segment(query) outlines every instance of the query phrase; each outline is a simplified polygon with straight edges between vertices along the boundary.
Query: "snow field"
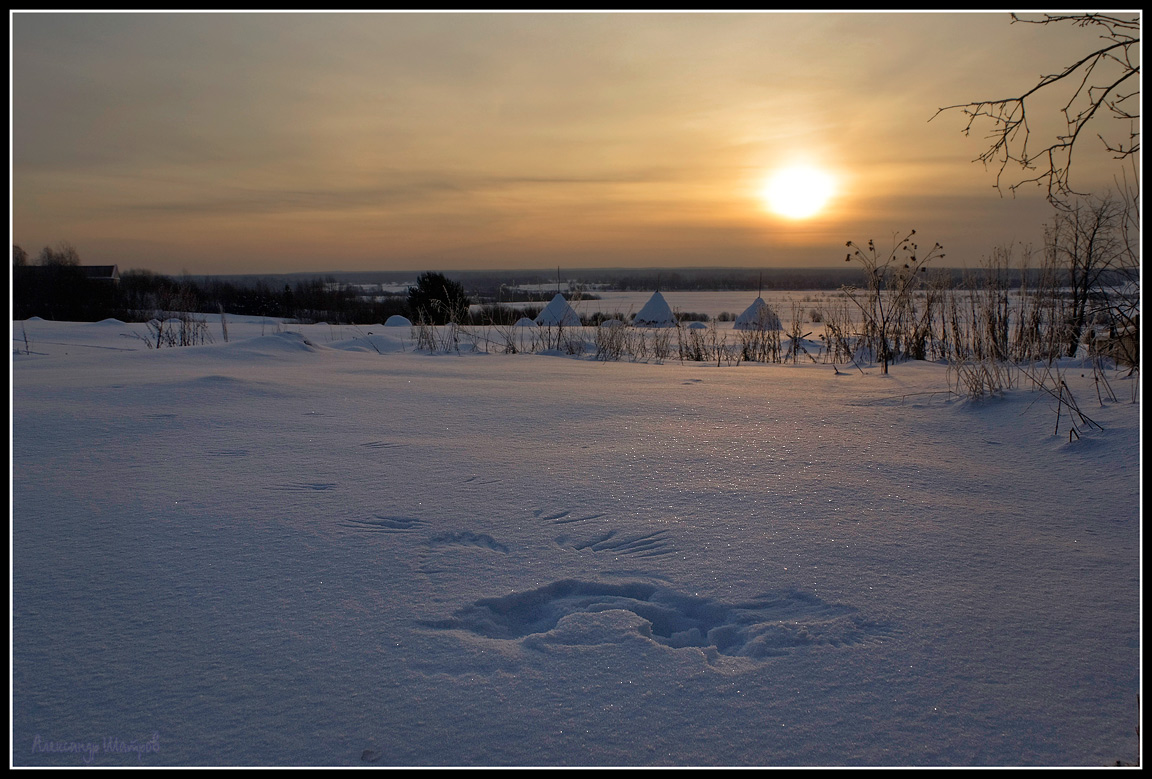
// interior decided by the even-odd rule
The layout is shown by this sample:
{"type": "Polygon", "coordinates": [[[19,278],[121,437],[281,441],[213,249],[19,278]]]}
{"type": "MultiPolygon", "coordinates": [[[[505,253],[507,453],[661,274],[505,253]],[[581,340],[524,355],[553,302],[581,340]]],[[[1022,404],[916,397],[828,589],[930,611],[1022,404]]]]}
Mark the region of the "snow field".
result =
{"type": "Polygon", "coordinates": [[[979,404],[948,396],[944,365],[900,362],[888,374],[820,365],[635,364],[543,355],[416,354],[407,328],[299,326],[229,319],[230,343],[149,351],[123,323],[16,322],[13,371],[13,765],[542,765],[1103,765],[1136,760],[1139,670],[1139,405],[1096,401],[1091,371],[1065,367],[1076,400],[1104,429],[1054,437],[1054,403],[1024,388],[979,404]],[[117,753],[109,743],[154,738],[158,750],[117,753]]]}

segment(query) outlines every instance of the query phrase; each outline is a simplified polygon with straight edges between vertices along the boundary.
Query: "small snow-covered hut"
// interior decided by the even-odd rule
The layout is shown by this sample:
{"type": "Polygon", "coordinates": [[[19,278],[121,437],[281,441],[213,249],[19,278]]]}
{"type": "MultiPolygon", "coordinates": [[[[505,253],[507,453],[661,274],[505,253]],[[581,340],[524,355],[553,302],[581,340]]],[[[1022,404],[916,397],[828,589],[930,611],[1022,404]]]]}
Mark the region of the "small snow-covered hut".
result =
{"type": "Polygon", "coordinates": [[[676,318],[670,307],[660,292],[657,290],[632,321],[633,325],[639,327],[674,327],[677,323],[676,318]]]}
{"type": "Polygon", "coordinates": [[[579,317],[561,293],[557,293],[554,297],[536,318],[535,323],[541,326],[551,326],[580,327],[582,323],[579,317]]]}
{"type": "Polygon", "coordinates": [[[733,330],[781,330],[781,324],[778,316],[765,302],[762,297],[759,297],[740,315],[736,319],[733,326],[733,330]]]}

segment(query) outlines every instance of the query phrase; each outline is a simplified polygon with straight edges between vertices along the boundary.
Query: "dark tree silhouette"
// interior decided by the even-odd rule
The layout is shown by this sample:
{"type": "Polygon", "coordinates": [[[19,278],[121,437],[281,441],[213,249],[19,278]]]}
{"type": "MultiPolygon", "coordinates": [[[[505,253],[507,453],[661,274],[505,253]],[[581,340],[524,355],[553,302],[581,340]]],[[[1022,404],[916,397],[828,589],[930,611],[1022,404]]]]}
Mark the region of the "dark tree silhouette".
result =
{"type": "Polygon", "coordinates": [[[55,249],[45,246],[38,256],[37,261],[40,266],[70,266],[74,267],[80,265],[80,257],[74,246],[65,241],[59,243],[55,249]]]}
{"type": "Polygon", "coordinates": [[[1110,140],[1096,132],[1106,150],[1118,159],[1134,158],[1139,152],[1140,19],[1093,13],[1078,14],[1045,14],[1041,19],[1023,19],[1012,13],[1012,23],[1035,24],[1069,24],[1098,31],[1098,45],[1078,58],[1058,73],[1043,76],[1035,85],[1021,94],[1006,98],[981,100],[939,108],[933,118],[946,111],[959,110],[969,118],[963,134],[968,135],[979,125],[992,124],[988,136],[991,145],[976,159],[989,167],[998,166],[995,186],[999,191],[1007,168],[1019,167],[1024,177],[1007,187],[1011,192],[1028,183],[1046,186],[1048,199],[1056,205],[1062,205],[1069,197],[1081,194],[1074,190],[1071,179],[1074,152],[1078,143],[1107,117],[1128,120],[1130,128],[1126,140],[1110,140]],[[1055,92],[1060,85],[1066,86],[1070,93],[1062,109],[1066,128],[1042,148],[1035,150],[1027,112],[1039,93],[1055,92]]]}
{"type": "Polygon", "coordinates": [[[470,301],[460,283],[449,279],[441,273],[425,272],[418,277],[416,286],[408,288],[408,304],[410,312],[414,319],[430,324],[445,324],[449,322],[463,322],[467,320],[470,301]]]}

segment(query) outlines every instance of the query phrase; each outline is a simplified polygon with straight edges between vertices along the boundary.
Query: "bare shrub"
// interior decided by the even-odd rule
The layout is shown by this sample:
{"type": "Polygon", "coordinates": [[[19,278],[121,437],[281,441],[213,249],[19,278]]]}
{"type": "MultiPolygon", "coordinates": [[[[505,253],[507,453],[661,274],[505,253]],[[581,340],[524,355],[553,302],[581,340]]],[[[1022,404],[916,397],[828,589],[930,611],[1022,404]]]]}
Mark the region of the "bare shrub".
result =
{"type": "Polygon", "coordinates": [[[226,344],[229,340],[227,319],[223,305],[218,303],[218,307],[223,340],[226,344]]]}
{"type": "Polygon", "coordinates": [[[661,363],[671,355],[671,338],[673,328],[665,327],[653,328],[651,332],[652,342],[652,354],[657,363],[661,363]]]}
{"type": "Polygon", "coordinates": [[[628,326],[621,321],[597,327],[594,341],[595,359],[603,361],[619,361],[628,349],[628,326]]]}
{"type": "Polygon", "coordinates": [[[824,326],[824,351],[826,360],[834,364],[841,363],[854,362],[855,345],[854,326],[851,307],[846,296],[835,297],[821,308],[821,316],[824,326]]]}
{"type": "Polygon", "coordinates": [[[681,362],[685,360],[699,362],[710,361],[711,356],[707,345],[706,328],[677,327],[678,350],[681,362]]]}
{"type": "Polygon", "coordinates": [[[922,277],[929,261],[945,257],[938,242],[926,254],[920,254],[917,245],[912,241],[917,231],[913,230],[901,240],[894,237],[892,248],[885,253],[878,249],[874,241],[869,240],[865,249],[850,241],[846,244],[852,251],[846,256],[846,262],[859,261],[865,274],[866,291],[849,286],[842,289],[859,309],[863,317],[861,336],[863,344],[880,364],[882,373],[887,373],[890,363],[902,356],[906,356],[909,331],[915,327],[916,317],[914,293],[922,284],[922,277]]]}
{"type": "Polygon", "coordinates": [[[431,354],[442,353],[459,353],[459,346],[460,340],[458,327],[453,321],[445,325],[433,325],[421,317],[413,326],[413,336],[417,350],[426,351],[431,354]]]}
{"type": "MultiPolygon", "coordinates": [[[[31,354],[29,341],[26,330],[26,326],[24,322],[21,322],[21,334],[24,345],[24,354],[27,355],[31,354]]],[[[19,354],[19,350],[17,347],[16,353],[19,354]]]]}
{"type": "Polygon", "coordinates": [[[780,331],[773,327],[765,327],[755,329],[735,330],[737,337],[737,345],[740,359],[744,361],[771,363],[779,362],[781,350],[780,331]]]}
{"type": "Polygon", "coordinates": [[[954,390],[957,394],[973,399],[977,399],[1001,394],[1012,385],[1011,364],[993,359],[979,359],[949,363],[949,373],[954,390]]]}

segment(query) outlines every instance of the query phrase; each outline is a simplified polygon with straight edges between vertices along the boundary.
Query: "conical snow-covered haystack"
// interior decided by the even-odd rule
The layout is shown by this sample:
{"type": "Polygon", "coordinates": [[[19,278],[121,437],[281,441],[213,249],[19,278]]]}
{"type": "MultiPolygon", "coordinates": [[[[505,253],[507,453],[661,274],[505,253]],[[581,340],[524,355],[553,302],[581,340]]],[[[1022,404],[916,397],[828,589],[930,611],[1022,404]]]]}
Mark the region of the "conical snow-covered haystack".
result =
{"type": "Polygon", "coordinates": [[[547,326],[581,327],[581,322],[579,317],[561,293],[557,293],[535,320],[538,325],[547,326]]]}
{"type": "Polygon", "coordinates": [[[536,327],[537,325],[536,321],[532,319],[525,316],[520,318],[514,323],[514,327],[536,327]]]}
{"type": "Polygon", "coordinates": [[[639,327],[674,327],[677,322],[676,318],[670,307],[660,292],[657,290],[632,321],[633,325],[639,327]]]}
{"type": "Polygon", "coordinates": [[[762,297],[759,297],[740,315],[736,319],[733,326],[733,330],[781,330],[781,324],[778,316],[765,302],[762,297]]]}

